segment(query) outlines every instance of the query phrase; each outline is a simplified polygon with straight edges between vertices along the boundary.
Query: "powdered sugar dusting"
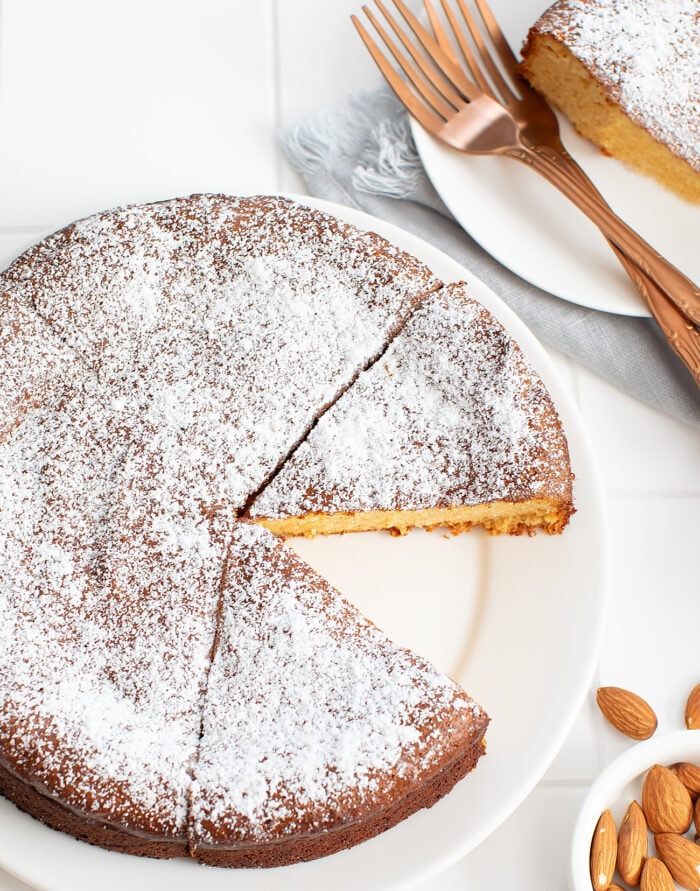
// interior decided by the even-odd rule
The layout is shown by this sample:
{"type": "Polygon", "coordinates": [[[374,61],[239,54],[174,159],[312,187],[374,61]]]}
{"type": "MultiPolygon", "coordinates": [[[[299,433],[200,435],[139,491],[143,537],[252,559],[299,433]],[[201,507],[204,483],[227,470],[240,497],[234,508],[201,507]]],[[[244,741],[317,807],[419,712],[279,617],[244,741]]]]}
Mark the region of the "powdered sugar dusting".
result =
{"type": "Polygon", "coordinates": [[[0,750],[3,768],[73,811],[145,838],[186,842],[189,830],[196,841],[234,836],[261,839],[336,825],[409,788],[481,735],[488,719],[461,689],[423,661],[394,646],[266,531],[232,519],[323,409],[388,342],[426,295],[440,286],[427,269],[383,240],[285,200],[196,197],[100,214],[53,235],[15,262],[0,278],[0,492],[0,750]]]}
{"type": "Polygon", "coordinates": [[[185,199],[107,212],[79,222],[21,258],[6,275],[17,298],[31,303],[95,370],[102,381],[140,406],[154,426],[169,428],[198,445],[222,481],[228,501],[240,508],[308,429],[319,408],[335,398],[362,366],[375,356],[418,301],[438,284],[426,268],[380,238],[283,199],[238,199],[221,196],[195,196],[185,199]]]}
{"type": "Polygon", "coordinates": [[[20,422],[25,412],[48,401],[53,396],[65,391],[82,371],[77,366],[75,353],[57,338],[43,319],[39,318],[35,312],[9,297],[0,297],[0,404],[0,441],[20,422]]]}
{"type": "Polygon", "coordinates": [[[196,844],[214,845],[219,841],[260,841],[323,829],[351,812],[357,818],[391,795],[444,764],[467,738],[478,739],[487,721],[478,706],[445,676],[409,652],[394,645],[267,531],[254,525],[238,524],[232,537],[218,647],[211,670],[193,795],[192,831],[196,844]]]}
{"type": "Polygon", "coordinates": [[[700,9],[696,0],[561,0],[552,6],[537,23],[537,28],[562,40],[576,57],[609,89],[611,98],[622,107],[629,117],[700,171],[700,9]]]}
{"type": "MultiPolygon", "coordinates": [[[[154,460],[143,459],[143,447],[126,442],[123,421],[102,404],[100,390],[85,380],[85,386],[58,406],[32,410],[0,449],[0,482],[4,497],[0,521],[2,624],[0,628],[0,687],[3,691],[0,721],[4,760],[15,773],[31,780],[70,807],[140,833],[184,838],[190,770],[199,737],[202,696],[213,638],[224,547],[201,521],[201,510],[188,517],[190,505],[166,500],[168,485],[154,460]]],[[[178,467],[165,476],[184,484],[178,467]]]]}
{"type": "Polygon", "coordinates": [[[547,392],[510,337],[480,304],[468,298],[463,286],[450,286],[431,296],[413,316],[382,357],[330,409],[250,509],[250,518],[293,516],[313,511],[416,510],[437,506],[469,505],[502,499],[516,501],[537,497],[570,497],[570,481],[560,472],[568,463],[567,446],[547,392]]]}

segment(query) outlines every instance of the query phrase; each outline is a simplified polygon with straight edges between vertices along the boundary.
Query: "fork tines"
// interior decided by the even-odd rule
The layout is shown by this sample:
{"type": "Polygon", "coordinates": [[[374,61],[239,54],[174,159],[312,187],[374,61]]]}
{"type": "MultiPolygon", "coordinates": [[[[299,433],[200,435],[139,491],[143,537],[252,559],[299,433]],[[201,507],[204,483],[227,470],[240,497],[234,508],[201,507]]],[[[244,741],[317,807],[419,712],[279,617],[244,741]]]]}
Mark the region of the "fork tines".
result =
{"type": "Polygon", "coordinates": [[[435,130],[468,103],[479,97],[481,90],[468,80],[453,54],[449,54],[420,22],[402,0],[393,0],[406,25],[402,27],[396,17],[390,14],[382,0],[376,0],[376,5],[403,48],[399,47],[373,12],[365,5],[363,10],[372,26],[405,77],[401,76],[357,17],[352,15],[352,20],[367,48],[386,79],[410,112],[429,130],[435,130]]]}
{"type": "Polygon", "coordinates": [[[371,55],[387,80],[412,114],[429,130],[433,130],[468,103],[485,94],[506,104],[517,100],[518,62],[485,0],[474,0],[481,22],[481,28],[465,0],[440,0],[441,14],[431,0],[423,1],[432,34],[407,7],[403,0],[393,1],[405,24],[403,28],[381,0],[376,0],[376,6],[404,49],[399,47],[373,12],[365,5],[363,11],[399,69],[395,68],[355,15],[352,19],[371,55]],[[482,27],[486,32],[499,62],[510,81],[506,79],[484,37],[482,27]]]}

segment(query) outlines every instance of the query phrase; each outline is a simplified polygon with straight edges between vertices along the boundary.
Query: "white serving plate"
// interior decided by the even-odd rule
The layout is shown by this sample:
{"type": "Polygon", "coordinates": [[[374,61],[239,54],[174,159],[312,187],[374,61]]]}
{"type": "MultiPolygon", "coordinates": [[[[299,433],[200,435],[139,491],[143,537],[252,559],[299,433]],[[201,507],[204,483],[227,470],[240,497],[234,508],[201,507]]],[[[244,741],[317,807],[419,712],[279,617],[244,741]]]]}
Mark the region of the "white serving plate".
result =
{"type": "MultiPolygon", "coordinates": [[[[457,221],[489,254],[527,281],[567,301],[595,309],[631,316],[649,316],[646,306],[596,227],[540,176],[516,162],[504,158],[466,156],[439,143],[412,120],[412,127],[417,149],[430,180],[457,221]]],[[[700,281],[700,253],[697,242],[700,231],[700,206],[687,203],[648,178],[636,173],[617,160],[604,156],[595,145],[580,137],[560,114],[562,141],[620,217],[694,281],[700,281]]],[[[527,30],[550,4],[548,0],[488,0],[516,56],[520,50],[527,30]]]]}
{"type": "Polygon", "coordinates": [[[601,640],[607,595],[608,541],[601,483],[577,409],[543,348],[513,312],[471,273],[427,243],[395,227],[357,211],[304,197],[299,199],[363,228],[374,230],[427,263],[443,281],[468,280],[472,295],[483,303],[515,337],[548,386],[566,429],[575,473],[576,513],[562,536],[491,537],[476,531],[456,537],[416,531],[399,540],[381,532],[295,541],[296,550],[399,643],[412,647],[458,679],[491,715],[486,752],[477,769],[431,809],[422,811],[385,833],[347,851],[308,863],[268,870],[229,870],[200,866],[187,860],[159,861],[118,854],[90,846],[40,824],[0,797],[0,867],[44,891],[145,891],[164,886],[171,891],[278,891],[346,891],[408,888],[446,869],[495,830],[517,807],[544,774],[565,739],[591,683],[601,640]]]}

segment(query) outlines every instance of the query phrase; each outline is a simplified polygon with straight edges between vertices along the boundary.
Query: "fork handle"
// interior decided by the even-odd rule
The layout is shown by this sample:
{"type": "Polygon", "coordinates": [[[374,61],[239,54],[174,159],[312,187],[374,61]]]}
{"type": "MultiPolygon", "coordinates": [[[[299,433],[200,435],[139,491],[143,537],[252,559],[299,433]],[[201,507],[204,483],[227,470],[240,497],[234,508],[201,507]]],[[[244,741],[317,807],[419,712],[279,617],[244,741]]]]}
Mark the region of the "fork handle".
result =
{"type": "MultiPolygon", "coordinates": [[[[639,266],[613,241],[609,239],[612,248],[630,277],[640,291],[649,309],[670,345],[689,370],[695,381],[700,387],[700,332],[669,298],[643,268],[639,266]]],[[[560,155],[556,149],[550,149],[514,156],[528,165],[559,189],[585,212],[597,224],[597,219],[572,196],[571,191],[574,187],[576,196],[583,189],[607,206],[599,192],[580,167],[562,146],[560,155]]]]}
{"type": "Polygon", "coordinates": [[[678,310],[647,276],[625,255],[613,246],[623,266],[644,297],[648,307],[671,347],[686,366],[700,387],[700,331],[682,314],[678,310]]]}
{"type": "MultiPolygon", "coordinates": [[[[672,348],[687,367],[696,382],[700,387],[700,332],[689,319],[680,313],[678,308],[650,277],[613,242],[609,241],[611,247],[630,277],[641,293],[656,322],[672,348]]],[[[557,163],[555,176],[574,180],[588,189],[605,204],[604,200],[596,188],[574,159],[562,147],[560,159],[561,163],[557,163]]],[[[555,186],[560,184],[551,180],[555,186]]]]}
{"type": "Polygon", "coordinates": [[[683,314],[696,325],[700,325],[700,290],[689,278],[663,257],[637,233],[617,216],[582,170],[568,154],[548,147],[539,146],[519,148],[507,153],[529,166],[546,178],[585,213],[601,229],[602,233],[639,267],[671,301],[675,303],[683,314]]]}
{"type": "MultiPolygon", "coordinates": [[[[686,318],[680,318],[678,309],[642,270],[613,243],[609,241],[610,246],[620,262],[645,299],[647,305],[669,343],[688,368],[696,381],[700,386],[700,331],[686,318]]],[[[587,175],[561,144],[558,152],[557,169],[572,177],[604,202],[602,195],[587,175]]]]}

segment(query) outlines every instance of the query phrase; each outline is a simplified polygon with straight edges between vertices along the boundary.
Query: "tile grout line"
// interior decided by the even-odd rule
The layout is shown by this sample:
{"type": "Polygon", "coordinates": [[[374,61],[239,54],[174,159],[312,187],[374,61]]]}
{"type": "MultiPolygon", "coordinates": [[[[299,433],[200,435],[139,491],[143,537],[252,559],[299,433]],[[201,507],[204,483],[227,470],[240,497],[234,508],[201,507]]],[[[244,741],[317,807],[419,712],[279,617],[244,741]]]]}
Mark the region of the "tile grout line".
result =
{"type": "Polygon", "coordinates": [[[568,779],[548,780],[544,779],[539,781],[536,788],[545,789],[561,789],[575,791],[587,790],[590,787],[592,780],[580,778],[582,779],[568,779]]]}
{"type": "Polygon", "coordinates": [[[277,191],[282,191],[283,179],[283,161],[277,137],[280,130],[282,121],[281,98],[281,49],[279,11],[279,0],[270,0],[269,14],[270,18],[271,44],[272,76],[272,116],[274,128],[273,140],[274,148],[275,180],[277,191]]]}
{"type": "Polygon", "coordinates": [[[687,501],[700,500],[700,490],[668,488],[655,490],[642,488],[620,488],[606,487],[607,496],[624,500],[653,499],[666,500],[675,499],[687,501]]]}

